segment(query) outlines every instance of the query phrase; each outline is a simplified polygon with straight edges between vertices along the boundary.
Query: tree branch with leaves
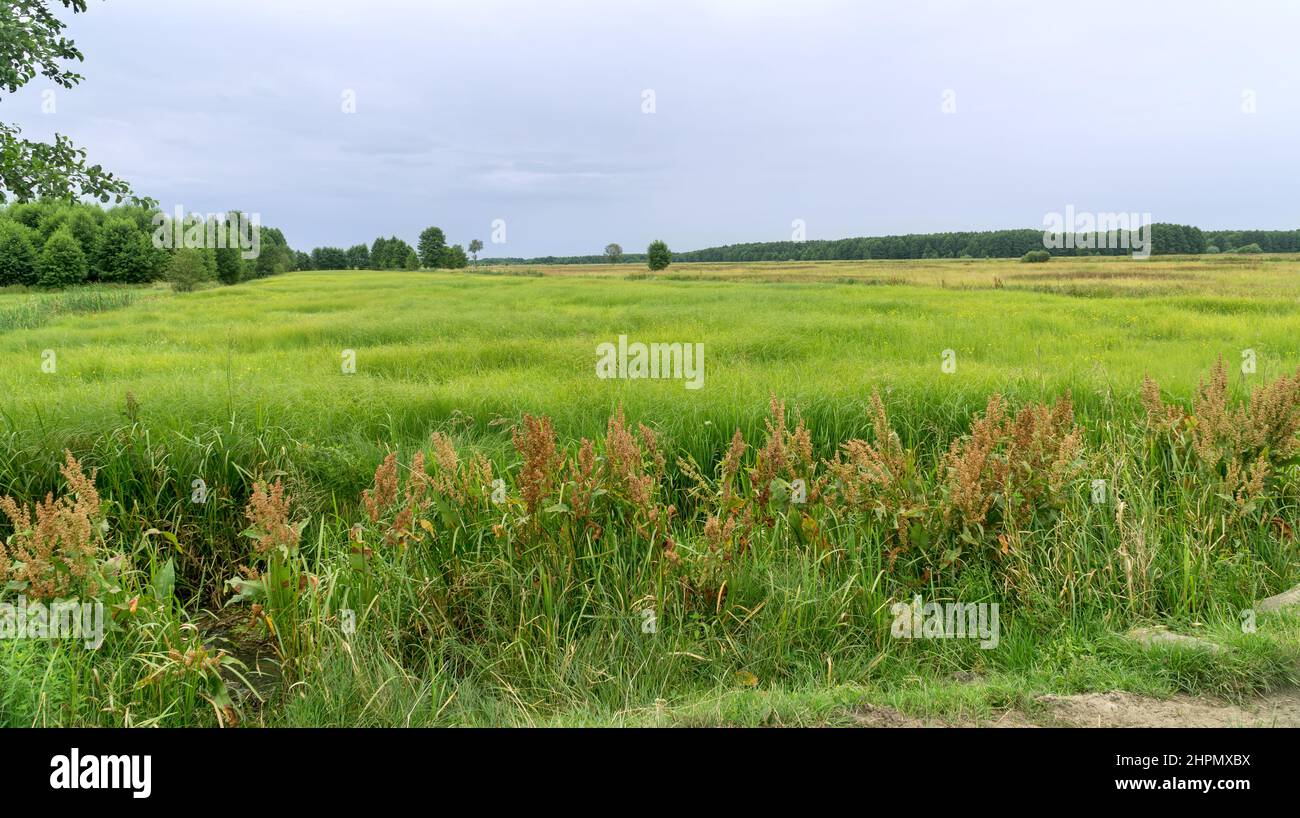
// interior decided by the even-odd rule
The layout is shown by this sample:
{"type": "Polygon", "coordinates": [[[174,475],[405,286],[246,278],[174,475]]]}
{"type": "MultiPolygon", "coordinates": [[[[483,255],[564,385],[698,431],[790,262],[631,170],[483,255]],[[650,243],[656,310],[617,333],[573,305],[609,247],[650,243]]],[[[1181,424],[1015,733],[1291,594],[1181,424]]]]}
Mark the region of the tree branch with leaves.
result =
{"type": "MultiPolygon", "coordinates": [[[[88,164],[86,151],[74,145],[68,137],[56,133],[53,142],[38,142],[22,138],[20,127],[0,122],[0,202],[11,199],[21,202],[44,198],[67,199],[94,198],[102,202],[130,200],[136,204],[152,204],[132,195],[130,185],[98,165],[88,164]]],[[[40,74],[60,87],[74,88],[84,77],[66,68],[68,62],[83,62],[84,56],[72,40],[64,36],[66,25],[50,7],[57,5],[46,0],[7,0],[0,8],[0,87],[12,95],[40,74]]],[[[86,0],[55,0],[74,14],[87,11],[86,0]]]]}

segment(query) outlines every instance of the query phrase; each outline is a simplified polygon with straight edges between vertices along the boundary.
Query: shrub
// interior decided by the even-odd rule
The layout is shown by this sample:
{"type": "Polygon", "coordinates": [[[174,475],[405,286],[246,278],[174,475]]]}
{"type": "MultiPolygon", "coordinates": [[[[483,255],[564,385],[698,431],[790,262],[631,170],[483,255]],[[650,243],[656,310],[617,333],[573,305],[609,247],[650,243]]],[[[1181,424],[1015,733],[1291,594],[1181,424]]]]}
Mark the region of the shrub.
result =
{"type": "Polygon", "coordinates": [[[215,264],[209,264],[204,251],[193,249],[180,249],[173,255],[167,277],[176,292],[189,292],[199,287],[202,283],[212,280],[215,272],[214,268],[215,264]]]}
{"type": "Polygon", "coordinates": [[[1051,255],[1047,250],[1043,249],[1029,251],[1022,256],[1020,260],[1027,263],[1041,263],[1050,261],[1051,255]]]}
{"type": "Polygon", "coordinates": [[[37,256],[32,240],[33,231],[18,222],[3,220],[0,223],[0,286],[24,285],[31,286],[37,283],[37,256]]]}
{"type": "Polygon", "coordinates": [[[58,288],[84,283],[87,279],[88,271],[87,261],[79,243],[67,227],[62,227],[54,232],[47,241],[41,254],[38,266],[38,284],[43,287],[58,288]]]}
{"type": "Polygon", "coordinates": [[[1217,254],[1221,252],[1220,248],[1215,245],[1208,245],[1205,251],[1206,254],[1217,254]]]}
{"type": "Polygon", "coordinates": [[[655,240],[649,246],[647,252],[647,257],[649,269],[653,271],[657,271],[665,269],[671,264],[672,256],[667,244],[660,240],[655,240]]]}
{"type": "Polygon", "coordinates": [[[1264,252],[1258,243],[1251,243],[1238,248],[1234,252],[1241,254],[1258,254],[1264,252]]]}

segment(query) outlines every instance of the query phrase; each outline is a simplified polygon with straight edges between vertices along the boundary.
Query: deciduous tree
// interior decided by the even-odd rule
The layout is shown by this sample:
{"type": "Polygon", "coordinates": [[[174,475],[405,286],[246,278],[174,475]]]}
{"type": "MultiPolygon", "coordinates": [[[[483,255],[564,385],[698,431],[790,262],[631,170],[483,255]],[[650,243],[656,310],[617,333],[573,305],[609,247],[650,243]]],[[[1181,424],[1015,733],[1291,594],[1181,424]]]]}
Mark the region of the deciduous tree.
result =
{"type": "Polygon", "coordinates": [[[665,269],[671,264],[672,259],[672,255],[666,244],[660,240],[655,240],[649,246],[647,250],[647,257],[649,269],[653,271],[657,271],[665,269]]]}
{"type": "Polygon", "coordinates": [[[88,267],[85,255],[70,230],[65,227],[55,232],[45,244],[38,262],[38,284],[43,287],[58,288],[84,283],[87,278],[88,267]]]}
{"type": "Polygon", "coordinates": [[[133,221],[119,216],[109,220],[100,231],[91,256],[93,277],[101,281],[113,283],[143,283],[152,280],[154,271],[151,246],[146,235],[140,232],[133,221]]]}
{"type": "Polygon", "coordinates": [[[8,220],[0,220],[0,286],[24,285],[31,286],[37,282],[37,254],[32,239],[34,231],[19,222],[8,220]]]}

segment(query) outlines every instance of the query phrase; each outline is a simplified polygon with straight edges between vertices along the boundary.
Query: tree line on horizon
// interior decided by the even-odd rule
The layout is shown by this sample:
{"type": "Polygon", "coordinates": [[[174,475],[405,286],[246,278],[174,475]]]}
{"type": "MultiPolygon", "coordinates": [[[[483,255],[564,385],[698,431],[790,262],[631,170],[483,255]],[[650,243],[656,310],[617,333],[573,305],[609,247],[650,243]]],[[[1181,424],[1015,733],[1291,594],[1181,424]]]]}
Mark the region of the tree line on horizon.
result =
{"type": "MultiPolygon", "coordinates": [[[[952,232],[820,240],[741,243],[672,254],[675,262],[776,262],[785,261],[1019,258],[1034,250],[1044,250],[1043,229],[1013,229],[977,232],[952,232]]],[[[1152,255],[1195,254],[1226,252],[1300,253],[1300,230],[1224,230],[1208,231],[1189,225],[1158,223],[1150,226],[1152,255]]],[[[487,258],[482,261],[490,265],[527,264],[550,265],[616,263],[646,263],[647,254],[621,253],[613,256],[608,252],[599,255],[487,258]]],[[[1101,234],[1075,234],[1074,246],[1049,250],[1052,256],[1130,255],[1133,245],[1131,238],[1127,247],[1121,247],[1116,234],[1109,234],[1108,247],[1099,247],[1101,234]]]]}
{"type": "MultiPolygon", "coordinates": [[[[45,199],[0,206],[0,287],[16,286],[57,288],[84,283],[140,284],[169,279],[181,289],[191,289],[207,280],[230,284],[296,270],[380,270],[465,269],[484,247],[478,239],[470,241],[468,254],[462,245],[449,245],[441,228],[431,226],[421,233],[416,247],[393,235],[348,248],[320,247],[308,253],[292,250],[280,229],[258,226],[260,253],[255,259],[243,259],[239,247],[159,248],[154,239],[160,228],[172,231],[173,219],[153,205],[124,204],[109,208],[93,203],[45,199]],[[185,262],[181,271],[174,270],[178,255],[185,262]]],[[[673,254],[658,240],[647,253],[625,253],[617,243],[608,244],[601,255],[482,259],[487,265],[620,263],[645,264],[658,271],[672,262],[762,262],[888,259],[1016,258],[1044,251],[1043,230],[1026,229],[977,232],[955,232],[825,240],[744,243],[673,254]]],[[[1152,255],[1234,252],[1300,252],[1300,230],[1202,230],[1192,226],[1160,223],[1151,226],[1152,255]]],[[[1098,235],[1075,234],[1074,244],[1049,250],[1051,256],[1128,255],[1133,244],[1123,247],[1113,232],[1103,248],[1098,235]]],[[[239,210],[216,216],[188,215],[180,227],[181,232],[239,218],[239,210]]]]}
{"type": "Polygon", "coordinates": [[[335,247],[318,247],[308,253],[298,253],[300,269],[331,270],[365,269],[388,270],[461,269],[468,267],[471,254],[477,264],[477,253],[483,249],[482,241],[475,239],[470,242],[468,253],[462,245],[448,245],[444,231],[434,225],[422,231],[416,248],[397,237],[378,237],[370,246],[358,244],[346,249],[335,247]]]}

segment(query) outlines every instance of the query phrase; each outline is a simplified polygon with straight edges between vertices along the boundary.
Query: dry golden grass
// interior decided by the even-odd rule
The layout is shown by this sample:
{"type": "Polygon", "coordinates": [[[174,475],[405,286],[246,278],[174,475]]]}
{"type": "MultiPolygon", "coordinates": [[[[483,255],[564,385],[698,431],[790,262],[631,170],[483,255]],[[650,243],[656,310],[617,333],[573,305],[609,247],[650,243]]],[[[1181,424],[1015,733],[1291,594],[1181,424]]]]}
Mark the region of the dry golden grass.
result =
{"type": "Polygon", "coordinates": [[[1218,254],[1194,256],[1155,256],[1144,260],[1124,257],[1056,257],[1046,265],[1025,264],[1016,259],[888,260],[781,262],[676,263],[660,273],[649,273],[641,264],[539,265],[528,267],[550,277],[603,277],[791,283],[852,283],[872,285],[910,285],[957,289],[1013,289],[1094,296],[1117,295],[1167,295],[1194,291],[1202,294],[1238,296],[1285,295],[1300,297],[1300,254],[1239,255],[1218,254]]]}

